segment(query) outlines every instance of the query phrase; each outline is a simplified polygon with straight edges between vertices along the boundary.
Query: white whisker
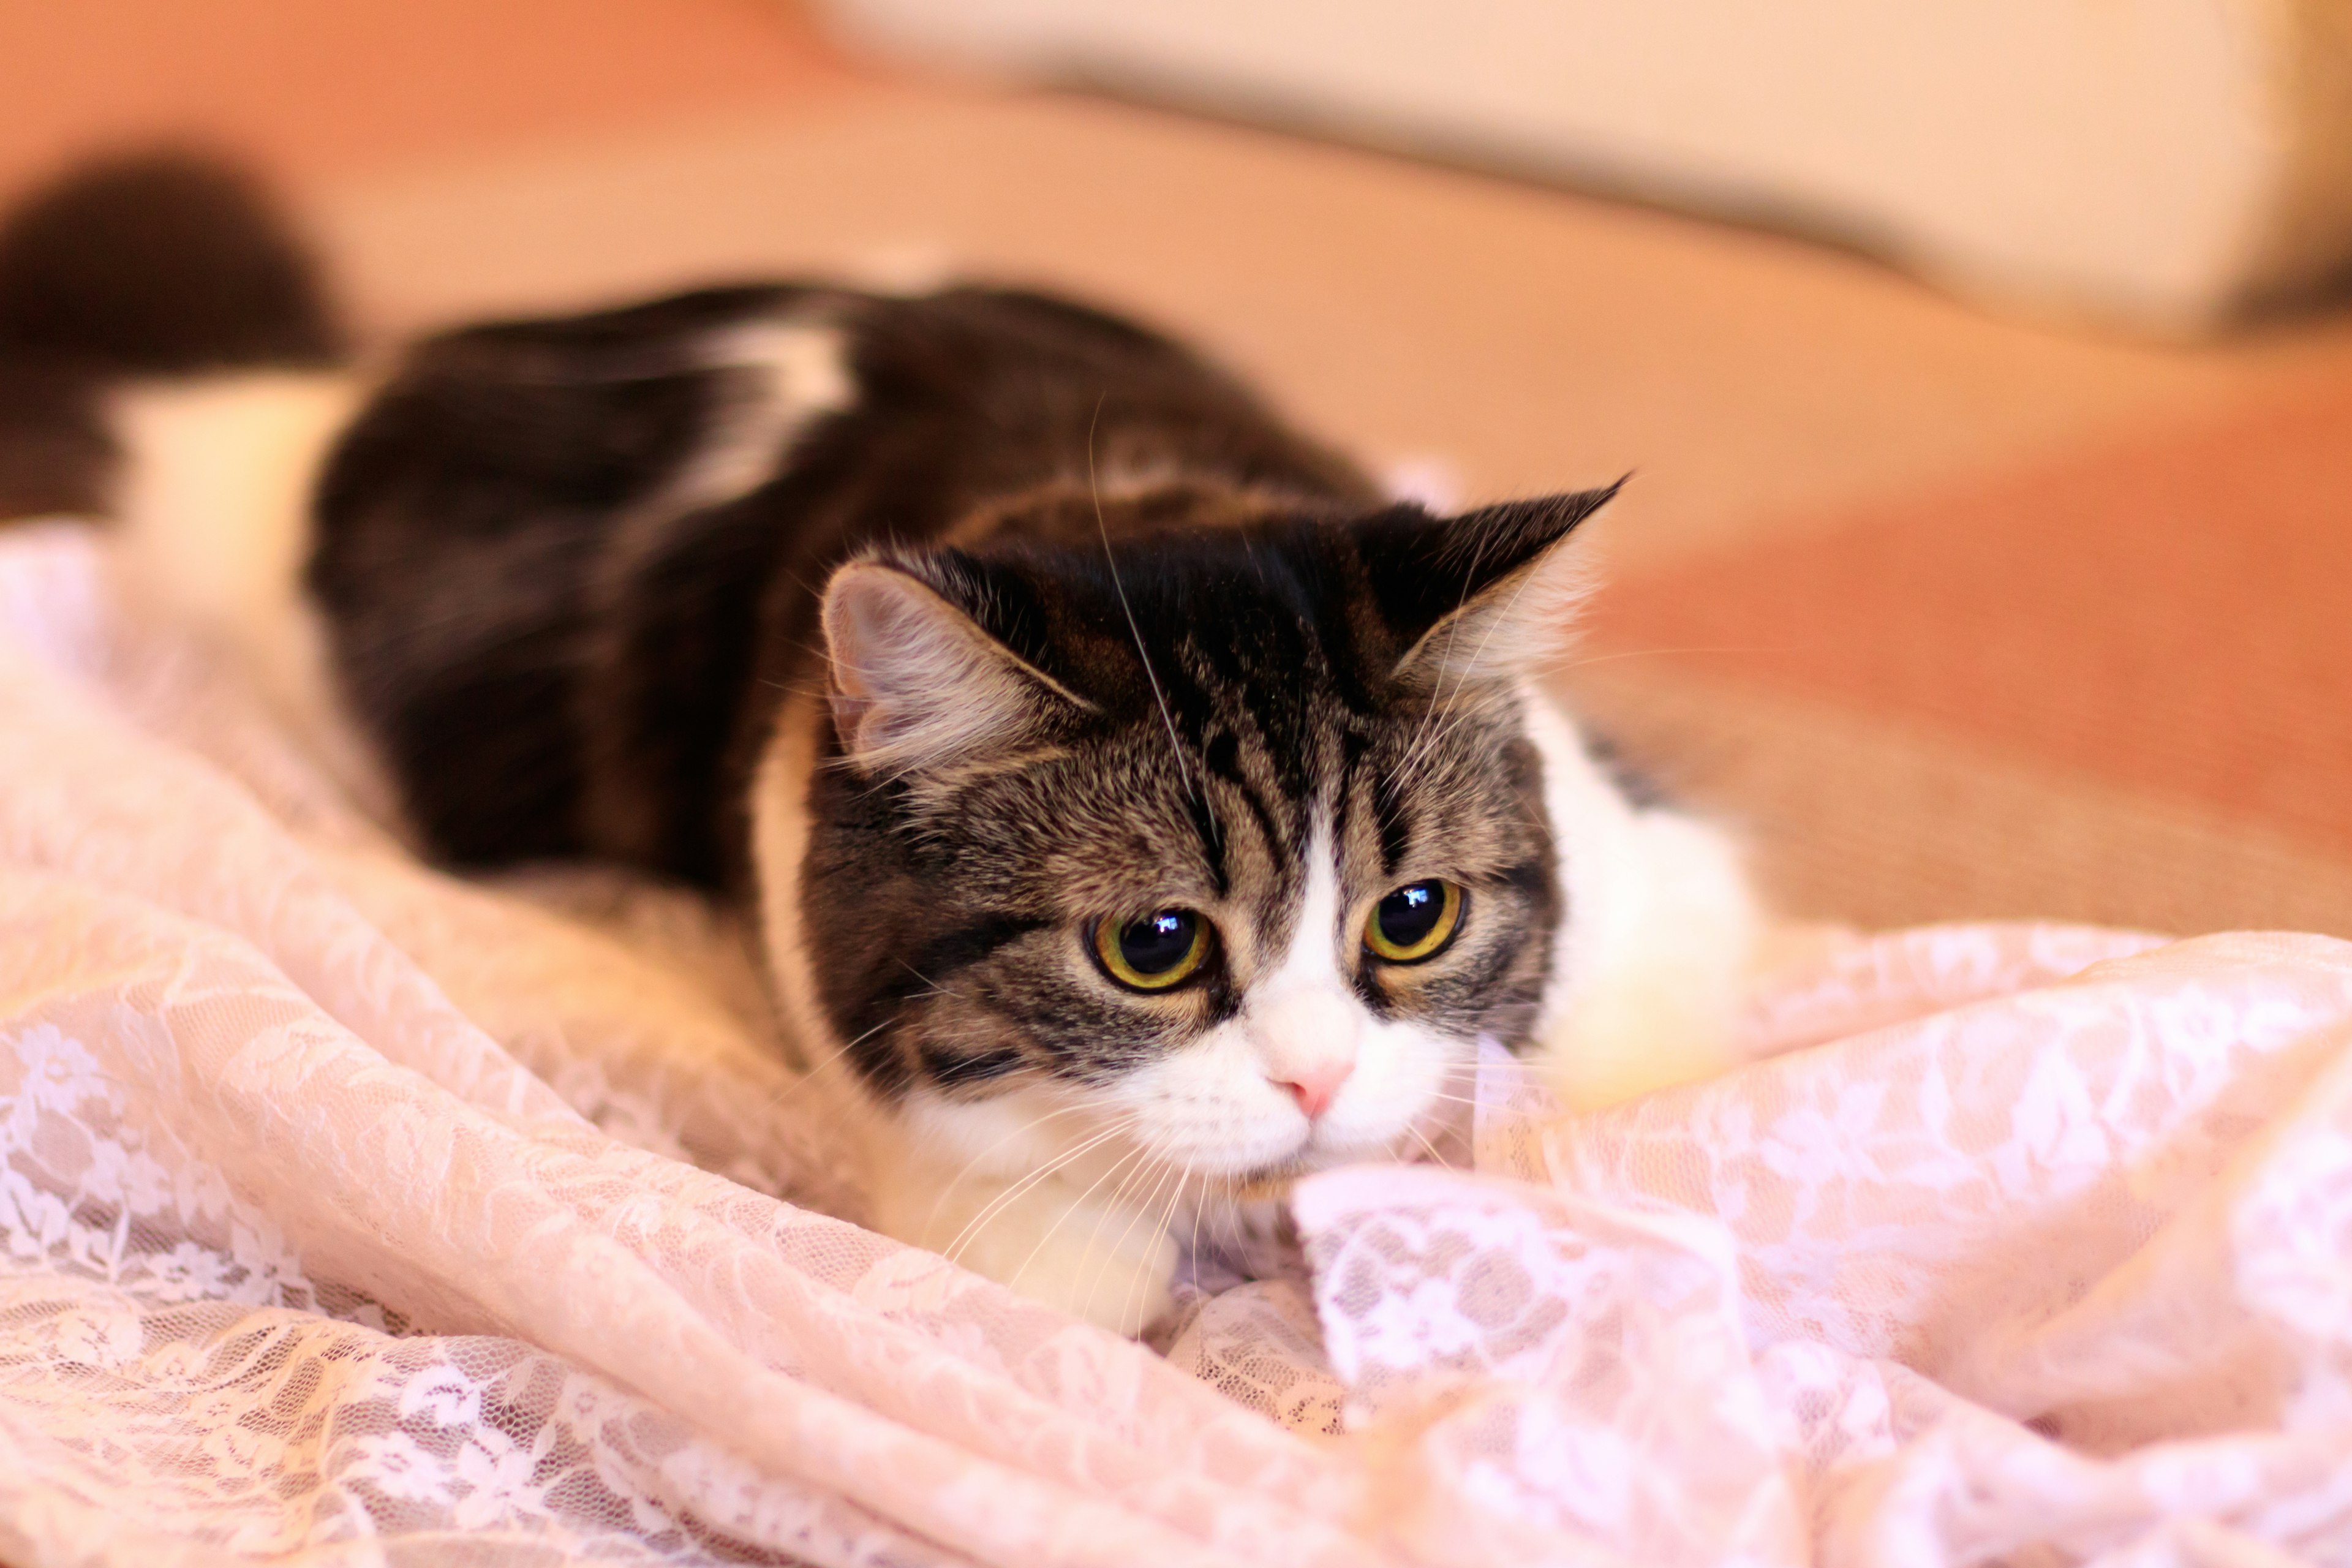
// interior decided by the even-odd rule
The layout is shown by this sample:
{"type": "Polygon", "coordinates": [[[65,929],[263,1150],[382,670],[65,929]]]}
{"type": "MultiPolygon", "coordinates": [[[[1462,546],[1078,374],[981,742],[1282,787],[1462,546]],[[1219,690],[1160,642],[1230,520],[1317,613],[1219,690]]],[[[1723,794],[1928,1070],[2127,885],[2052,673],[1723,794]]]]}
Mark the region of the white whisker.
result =
{"type": "Polygon", "coordinates": [[[972,1156],[943,1184],[925,1221],[924,1233],[929,1234],[930,1224],[937,1219],[940,1209],[948,1197],[971,1171],[985,1159],[1016,1139],[1059,1117],[1085,1110],[1087,1107],[1068,1104],[1031,1119],[972,1156]]]}
{"type": "Polygon", "coordinates": [[[1054,1222],[1040,1237],[1019,1267],[1013,1270],[1008,1278],[1018,1280],[1067,1220],[1104,1182],[1131,1161],[1145,1156],[1145,1146],[1139,1143],[1099,1175],[1073,1201],[1065,1204],[1054,1222]]]}
{"type": "Polygon", "coordinates": [[[1099,397],[1089,427],[1087,446],[1090,491],[1108,567],[1118,597],[1167,731],[1178,773],[1189,795],[1200,804],[1221,837],[1223,830],[1204,790],[1197,784],[1186,757],[1170,708],[1118,572],[1101,502],[1096,472],[1094,437],[1103,403],[1099,397]]]}
{"type": "Polygon", "coordinates": [[[942,1252],[952,1262],[972,1237],[1007,1205],[1064,1167],[1125,1131],[1123,1124],[1104,1130],[1026,1174],[994,1198],[971,1219],[942,1252]]]}

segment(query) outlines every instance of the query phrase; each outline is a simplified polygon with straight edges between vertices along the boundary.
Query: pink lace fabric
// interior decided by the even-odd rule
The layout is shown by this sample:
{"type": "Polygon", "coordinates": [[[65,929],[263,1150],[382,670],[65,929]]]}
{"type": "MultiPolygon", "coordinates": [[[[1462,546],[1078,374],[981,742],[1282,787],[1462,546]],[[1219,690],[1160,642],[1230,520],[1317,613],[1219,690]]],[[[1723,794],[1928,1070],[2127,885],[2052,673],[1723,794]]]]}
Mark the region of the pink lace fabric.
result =
{"type": "Polygon", "coordinates": [[[2352,1561],[2352,947],[2317,938],[2230,936],[2184,942],[2049,927],[1948,927],[1840,943],[1757,997],[1743,1069],[1607,1112],[1563,1121],[1500,1052],[1481,1065],[1465,1164],[1349,1169],[1305,1184],[1294,1205],[1305,1260],[1239,1284],[1205,1270],[1160,1355],[1028,1305],[945,1261],[868,1234],[828,1116],[772,1048],[738,934],[690,900],[583,873],[464,884],[425,868],[362,817],[225,666],[136,610],[91,535],[49,524],[0,537],[0,1552],[10,1564],[342,1563],[1304,1564],[2264,1564],[2352,1561]]]}

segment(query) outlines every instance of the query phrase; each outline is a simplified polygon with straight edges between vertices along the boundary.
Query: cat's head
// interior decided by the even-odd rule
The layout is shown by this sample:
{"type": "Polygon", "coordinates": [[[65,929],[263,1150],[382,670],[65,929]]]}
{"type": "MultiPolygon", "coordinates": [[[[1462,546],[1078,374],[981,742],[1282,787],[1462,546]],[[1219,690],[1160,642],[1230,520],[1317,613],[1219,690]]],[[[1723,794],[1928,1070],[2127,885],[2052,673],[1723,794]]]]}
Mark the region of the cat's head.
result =
{"type": "Polygon", "coordinates": [[[1566,538],[1613,489],[1437,517],[1408,505],[1358,518],[1279,516],[1214,529],[1101,532],[1091,546],[1006,533],[965,547],[881,555],[840,568],[824,594],[832,731],[811,785],[797,934],[829,1030],[877,1095],[937,1110],[1032,1089],[1196,1175],[1243,1182],[1393,1152],[1433,1115],[1480,1034],[1523,1041],[1544,998],[1562,905],[1539,758],[1521,722],[1525,677],[1556,653],[1585,582],[1566,538]]]}

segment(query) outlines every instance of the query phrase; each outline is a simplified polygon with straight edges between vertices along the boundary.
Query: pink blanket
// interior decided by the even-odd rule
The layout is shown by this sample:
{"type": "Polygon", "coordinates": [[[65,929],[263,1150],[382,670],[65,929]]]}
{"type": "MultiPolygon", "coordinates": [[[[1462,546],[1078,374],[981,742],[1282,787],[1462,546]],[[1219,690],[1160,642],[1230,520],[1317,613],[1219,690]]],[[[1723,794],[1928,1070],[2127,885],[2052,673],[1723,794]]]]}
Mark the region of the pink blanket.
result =
{"type": "Polygon", "coordinates": [[[1296,1201],[1306,1266],[1196,1297],[1163,1356],[1033,1308],[949,1264],[863,1232],[824,1111],[770,1052],[735,933],[679,897],[580,874],[465,885],[425,869],[372,827],[204,648],[147,623],[90,537],[62,524],[0,536],[0,1555],[13,1564],[375,1563],[1268,1564],[2265,1564],[2352,1561],[2352,946],[2309,936],[2146,937],[2050,927],[1945,927],[1844,943],[1756,998],[1747,1068],[1712,1082],[1564,1121],[1497,1052],[1484,1064],[1464,1142],[1475,1170],[1366,1167],[1316,1178],[1296,1201]]]}

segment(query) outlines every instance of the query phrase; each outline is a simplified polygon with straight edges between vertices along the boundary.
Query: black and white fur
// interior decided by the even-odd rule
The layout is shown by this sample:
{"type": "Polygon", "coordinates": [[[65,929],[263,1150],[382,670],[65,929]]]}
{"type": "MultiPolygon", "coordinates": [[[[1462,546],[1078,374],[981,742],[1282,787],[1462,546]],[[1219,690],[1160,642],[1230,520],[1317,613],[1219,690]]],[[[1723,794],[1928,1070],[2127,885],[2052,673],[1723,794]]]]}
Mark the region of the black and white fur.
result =
{"type": "MultiPolygon", "coordinates": [[[[1181,1236],[1301,1171],[1405,1152],[1454,1093],[1480,1036],[1538,1053],[1573,1100],[1684,1076],[1717,1058],[1755,920],[1734,855],[1711,829],[1628,795],[1538,685],[1588,585],[1570,532],[1614,491],[1587,491],[1443,517],[1385,500],[1348,461],[1294,434],[1237,384],[1164,337],[1065,300],[980,287],[903,299],[821,284],[756,284],[583,315],[472,327],[424,341],[378,370],[288,369],[285,345],[230,323],[207,353],[130,380],[110,361],[92,419],[110,453],[100,488],[152,590],[198,631],[232,643],[326,763],[433,856],[460,867],[592,856],[705,887],[754,909],[782,1014],[798,1050],[862,1108],[877,1225],[1128,1332],[1162,1310],[1181,1236]],[[1089,953],[1090,931],[1167,907],[1198,911],[1215,937],[1199,978],[1161,994],[1122,988],[1089,953]],[[1418,878],[1465,889],[1460,932],[1426,963],[1386,964],[1365,943],[1367,911],[1418,878]]],[[[0,241],[46,266],[80,243],[118,244],[170,166],[100,205],[105,224],[56,221],[92,184],[69,185],[0,241]]],[[[251,236],[269,220],[215,184],[216,227],[251,236]]]]}

